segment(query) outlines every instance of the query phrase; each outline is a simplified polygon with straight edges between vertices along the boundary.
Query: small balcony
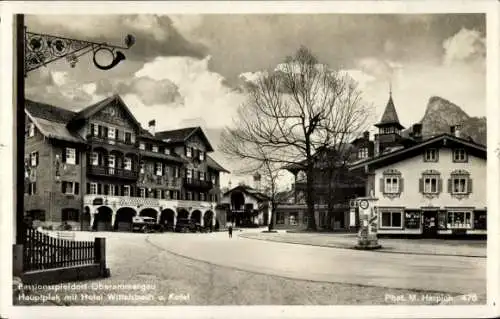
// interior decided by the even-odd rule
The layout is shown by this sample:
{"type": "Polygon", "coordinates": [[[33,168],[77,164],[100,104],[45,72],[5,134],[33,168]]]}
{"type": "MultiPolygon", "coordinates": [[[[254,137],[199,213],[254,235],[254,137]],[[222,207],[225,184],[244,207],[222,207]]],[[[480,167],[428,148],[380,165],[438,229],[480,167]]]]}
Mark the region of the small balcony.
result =
{"type": "Polygon", "coordinates": [[[130,180],[137,180],[138,176],[138,172],[137,171],[121,169],[111,167],[97,166],[89,165],[87,168],[87,173],[90,175],[105,177],[109,177],[120,178],[130,180]]]}
{"type": "Polygon", "coordinates": [[[210,181],[196,179],[190,178],[185,178],[183,183],[185,187],[195,188],[202,189],[212,189],[213,187],[213,183],[210,181]]]}
{"type": "Polygon", "coordinates": [[[87,135],[87,141],[92,144],[107,145],[112,145],[120,147],[129,148],[127,149],[134,148],[136,146],[134,142],[130,141],[123,140],[113,139],[106,137],[95,136],[91,135],[87,135]]]}

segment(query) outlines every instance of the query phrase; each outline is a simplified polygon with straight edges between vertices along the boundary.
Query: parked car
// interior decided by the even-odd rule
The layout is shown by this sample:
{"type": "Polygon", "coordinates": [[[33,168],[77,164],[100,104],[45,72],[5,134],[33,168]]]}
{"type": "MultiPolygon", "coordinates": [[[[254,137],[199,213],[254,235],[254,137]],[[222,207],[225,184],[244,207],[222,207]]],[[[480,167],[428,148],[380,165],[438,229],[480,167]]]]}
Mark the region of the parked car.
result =
{"type": "Polygon", "coordinates": [[[157,223],[155,219],[151,217],[143,216],[136,216],[138,217],[133,217],[132,224],[132,231],[139,231],[144,233],[157,232],[162,232],[163,230],[163,226],[157,223]]]}
{"type": "Polygon", "coordinates": [[[175,231],[178,232],[201,232],[201,225],[189,219],[181,218],[182,219],[178,219],[176,224],[175,231]]]}

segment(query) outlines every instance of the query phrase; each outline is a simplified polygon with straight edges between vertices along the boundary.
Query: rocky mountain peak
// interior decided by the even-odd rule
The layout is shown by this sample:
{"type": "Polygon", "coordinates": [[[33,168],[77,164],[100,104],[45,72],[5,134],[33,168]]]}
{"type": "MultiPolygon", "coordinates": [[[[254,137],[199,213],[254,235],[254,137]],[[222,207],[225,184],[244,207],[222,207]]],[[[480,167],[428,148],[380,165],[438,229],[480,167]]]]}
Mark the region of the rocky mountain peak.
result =
{"type": "Polygon", "coordinates": [[[463,137],[470,136],[474,141],[474,142],[486,145],[486,117],[471,117],[457,105],[448,100],[438,96],[432,96],[428,101],[427,107],[424,116],[418,123],[422,124],[422,136],[431,136],[450,132],[450,127],[456,125],[460,125],[462,134],[463,137]]]}

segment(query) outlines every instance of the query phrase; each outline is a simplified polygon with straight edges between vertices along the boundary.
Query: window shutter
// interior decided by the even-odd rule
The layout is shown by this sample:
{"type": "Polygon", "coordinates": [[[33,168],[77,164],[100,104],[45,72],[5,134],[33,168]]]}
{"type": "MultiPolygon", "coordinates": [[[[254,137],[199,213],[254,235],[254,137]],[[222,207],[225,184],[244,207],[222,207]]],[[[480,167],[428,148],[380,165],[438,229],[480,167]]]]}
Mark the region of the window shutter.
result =
{"type": "Polygon", "coordinates": [[[39,154],[37,151],[35,154],[35,166],[38,166],[39,162],[39,154]]]}
{"type": "Polygon", "coordinates": [[[102,137],[103,135],[103,127],[99,125],[98,126],[98,137],[102,137]]]}
{"type": "Polygon", "coordinates": [[[115,129],[115,139],[118,140],[123,140],[120,135],[121,132],[117,129],[115,129]]]}
{"type": "Polygon", "coordinates": [[[90,194],[90,183],[86,183],[86,193],[89,194],[90,194]]]}
{"type": "Polygon", "coordinates": [[[124,196],[124,195],[125,191],[124,193],[125,187],[124,185],[121,185],[120,190],[120,195],[123,196],[124,196]]]}
{"type": "Polygon", "coordinates": [[[404,189],[404,180],[403,178],[399,178],[399,192],[402,193],[403,193],[404,189]]]}
{"type": "Polygon", "coordinates": [[[90,135],[93,136],[94,136],[95,125],[91,123],[90,126],[90,131],[91,129],[90,135]]]}
{"type": "Polygon", "coordinates": [[[75,195],[79,195],[79,184],[77,181],[75,184],[75,195]]]}
{"type": "Polygon", "coordinates": [[[24,193],[26,194],[30,194],[30,184],[25,178],[24,187],[24,193]]]}
{"type": "Polygon", "coordinates": [[[424,192],[424,182],[422,178],[420,178],[419,181],[419,192],[422,193],[424,192]]]}
{"type": "Polygon", "coordinates": [[[98,183],[100,184],[97,184],[97,194],[101,195],[102,193],[102,184],[98,183]]]}
{"type": "Polygon", "coordinates": [[[436,162],[439,162],[439,148],[436,148],[435,153],[436,158],[436,162]]]}
{"type": "Polygon", "coordinates": [[[106,184],[104,186],[104,195],[109,195],[109,186],[110,185],[106,184]]]}
{"type": "Polygon", "coordinates": [[[452,193],[452,179],[448,179],[448,188],[447,186],[448,190],[448,193],[452,193]]]}
{"type": "Polygon", "coordinates": [[[75,150],[75,165],[79,165],[79,157],[80,153],[76,148],[75,150]]]}
{"type": "Polygon", "coordinates": [[[380,186],[379,184],[380,188],[380,192],[381,194],[385,193],[384,190],[385,192],[384,182],[384,178],[380,178],[380,186]]]}
{"type": "Polygon", "coordinates": [[[468,180],[468,185],[467,183],[468,191],[467,189],[468,194],[472,193],[472,180],[470,177],[468,180]]]}
{"type": "Polygon", "coordinates": [[[103,127],[103,137],[108,138],[108,127],[103,127]]]}
{"type": "Polygon", "coordinates": [[[66,187],[66,183],[64,180],[61,184],[61,191],[64,195],[66,187]]]}
{"type": "Polygon", "coordinates": [[[437,181],[438,183],[438,193],[441,193],[443,190],[443,180],[440,178],[439,177],[437,181]]]}
{"type": "Polygon", "coordinates": [[[67,148],[63,148],[62,153],[62,163],[66,163],[66,154],[67,148]]]}
{"type": "Polygon", "coordinates": [[[36,194],[36,182],[33,182],[33,194],[36,194]]]}

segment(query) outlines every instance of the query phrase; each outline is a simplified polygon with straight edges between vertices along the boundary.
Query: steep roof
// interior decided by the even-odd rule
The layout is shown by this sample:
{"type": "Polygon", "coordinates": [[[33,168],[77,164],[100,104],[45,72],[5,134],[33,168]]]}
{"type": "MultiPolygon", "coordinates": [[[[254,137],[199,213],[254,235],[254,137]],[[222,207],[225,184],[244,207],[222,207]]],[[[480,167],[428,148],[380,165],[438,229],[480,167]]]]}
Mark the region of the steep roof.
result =
{"type": "Polygon", "coordinates": [[[260,201],[266,201],[270,198],[266,195],[249,186],[245,185],[239,185],[224,193],[223,196],[229,195],[231,193],[235,191],[240,191],[254,197],[260,201]]]}
{"type": "Polygon", "coordinates": [[[226,173],[231,173],[219,164],[212,158],[208,155],[206,157],[208,167],[214,169],[214,170],[226,173]]]}
{"type": "Polygon", "coordinates": [[[67,123],[73,118],[76,113],[72,111],[62,108],[58,107],[32,100],[26,99],[25,102],[25,110],[28,111],[31,116],[38,118],[60,123],[67,123]]]}
{"type": "Polygon", "coordinates": [[[486,159],[487,151],[485,146],[473,142],[467,139],[460,138],[450,134],[444,133],[430,138],[412,146],[407,147],[391,152],[382,154],[376,157],[357,162],[350,166],[349,169],[352,170],[370,166],[375,167],[383,167],[417,155],[421,154],[423,148],[436,145],[443,147],[450,147],[457,146],[465,148],[474,155],[480,158],[486,159]]]}
{"type": "Polygon", "coordinates": [[[391,93],[383,114],[381,119],[379,123],[375,124],[376,127],[391,125],[397,126],[400,130],[404,128],[400,123],[395,107],[392,96],[392,94],[391,93]]]}
{"type": "Polygon", "coordinates": [[[198,134],[204,141],[207,146],[207,152],[211,152],[214,150],[205,134],[199,125],[198,127],[191,127],[173,130],[163,131],[155,133],[155,137],[163,140],[169,143],[183,143],[187,141],[192,135],[198,134]]]}
{"type": "Polygon", "coordinates": [[[117,102],[121,105],[129,117],[134,123],[137,127],[141,127],[140,123],[137,120],[121,98],[120,96],[116,94],[112,96],[98,102],[83,109],[79,112],[75,114],[75,115],[71,120],[71,122],[75,122],[87,119],[95,114],[109,105],[113,102],[117,102]]]}
{"type": "Polygon", "coordinates": [[[56,139],[78,143],[85,143],[84,139],[76,133],[70,131],[67,127],[67,123],[76,114],[69,110],[30,100],[25,100],[25,113],[41,133],[43,135],[48,138],[56,139]]]}

